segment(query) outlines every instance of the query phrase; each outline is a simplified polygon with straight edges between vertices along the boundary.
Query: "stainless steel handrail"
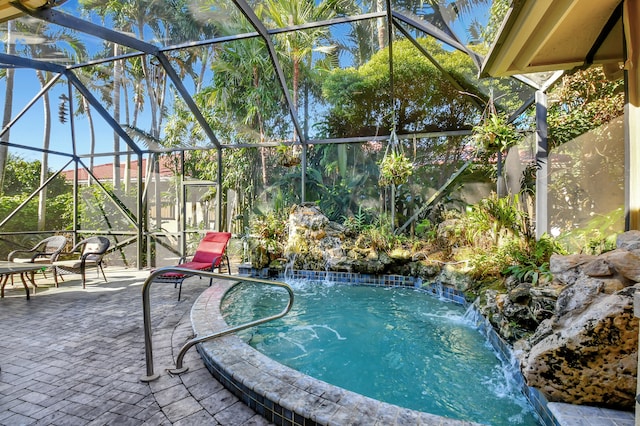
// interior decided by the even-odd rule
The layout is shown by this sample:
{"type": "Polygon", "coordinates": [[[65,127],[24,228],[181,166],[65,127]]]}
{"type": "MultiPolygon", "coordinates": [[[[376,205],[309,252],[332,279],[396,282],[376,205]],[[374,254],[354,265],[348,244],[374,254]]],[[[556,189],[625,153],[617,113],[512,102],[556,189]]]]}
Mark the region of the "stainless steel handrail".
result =
{"type": "Polygon", "coordinates": [[[177,267],[164,267],[153,271],[145,281],[142,290],[145,343],[146,371],[146,376],[141,377],[141,381],[149,382],[159,378],[159,374],[154,373],[151,330],[150,295],[150,290],[151,284],[156,276],[169,272],[175,272],[189,275],[214,278],[226,280],[249,282],[270,285],[284,288],[289,293],[289,301],[284,310],[277,314],[232,327],[204,336],[197,336],[184,344],[176,358],[176,369],[169,369],[169,372],[177,374],[187,371],[188,367],[184,368],[182,364],[185,353],[196,344],[229,334],[283,317],[290,311],[294,301],[294,293],[290,286],[282,282],[246,277],[241,277],[225,274],[202,271],[196,271],[189,269],[177,267]]]}

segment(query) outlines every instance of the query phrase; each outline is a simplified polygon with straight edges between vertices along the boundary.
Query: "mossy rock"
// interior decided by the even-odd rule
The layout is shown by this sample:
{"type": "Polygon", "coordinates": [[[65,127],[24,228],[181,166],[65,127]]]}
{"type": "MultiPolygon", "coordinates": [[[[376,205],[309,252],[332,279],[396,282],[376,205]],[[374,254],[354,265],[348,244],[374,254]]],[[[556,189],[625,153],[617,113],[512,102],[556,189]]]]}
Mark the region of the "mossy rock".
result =
{"type": "Polygon", "coordinates": [[[399,262],[410,262],[412,259],[412,255],[411,251],[403,248],[395,248],[389,253],[389,257],[393,260],[399,262]]]}

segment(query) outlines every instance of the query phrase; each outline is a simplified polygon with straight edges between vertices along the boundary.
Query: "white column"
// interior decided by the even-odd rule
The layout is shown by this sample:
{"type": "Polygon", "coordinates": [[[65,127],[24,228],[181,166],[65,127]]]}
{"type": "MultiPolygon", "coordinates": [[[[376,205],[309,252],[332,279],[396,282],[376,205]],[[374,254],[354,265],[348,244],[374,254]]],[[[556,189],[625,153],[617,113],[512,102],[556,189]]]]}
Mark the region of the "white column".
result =
{"type": "Polygon", "coordinates": [[[626,176],[625,199],[626,227],[630,230],[640,230],[640,66],[640,7],[639,0],[625,0],[623,13],[627,54],[625,68],[628,98],[625,107],[625,170],[626,176]]]}

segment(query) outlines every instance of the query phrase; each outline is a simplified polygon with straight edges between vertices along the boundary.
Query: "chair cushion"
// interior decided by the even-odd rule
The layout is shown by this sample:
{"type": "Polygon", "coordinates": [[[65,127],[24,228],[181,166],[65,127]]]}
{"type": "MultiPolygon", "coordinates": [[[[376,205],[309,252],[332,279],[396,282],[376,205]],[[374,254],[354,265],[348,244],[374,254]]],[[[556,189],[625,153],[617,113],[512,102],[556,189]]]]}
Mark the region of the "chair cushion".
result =
{"type": "Polygon", "coordinates": [[[231,233],[225,232],[208,232],[200,242],[193,257],[193,262],[206,262],[210,263],[216,262],[216,267],[218,266],[225,251],[228,243],[231,237],[231,233]]]}
{"type": "MultiPolygon", "coordinates": [[[[197,262],[192,261],[177,265],[174,265],[177,267],[196,270],[205,271],[211,271],[211,263],[197,262]]],[[[184,277],[184,274],[176,272],[168,272],[157,277],[158,278],[180,278],[184,277]]]]}
{"type": "MultiPolygon", "coordinates": [[[[81,269],[81,260],[67,260],[65,261],[60,261],[54,262],[54,265],[63,269],[81,269]]],[[[97,262],[93,260],[87,259],[85,262],[85,268],[90,267],[95,267],[97,264],[97,262]]]]}

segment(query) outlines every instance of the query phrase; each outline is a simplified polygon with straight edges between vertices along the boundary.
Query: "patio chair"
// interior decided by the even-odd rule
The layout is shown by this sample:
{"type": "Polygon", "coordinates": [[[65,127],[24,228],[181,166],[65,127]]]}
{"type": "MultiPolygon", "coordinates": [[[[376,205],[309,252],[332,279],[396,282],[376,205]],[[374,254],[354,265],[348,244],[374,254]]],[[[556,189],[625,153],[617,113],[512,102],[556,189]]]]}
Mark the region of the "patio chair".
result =
{"type": "MultiPolygon", "coordinates": [[[[227,271],[230,275],[230,265],[226,250],[229,241],[231,237],[231,233],[227,232],[208,232],[200,242],[195,252],[190,261],[185,262],[186,258],[182,258],[177,266],[182,268],[212,272],[216,269],[221,273],[221,269],[226,265],[227,271]]],[[[178,299],[180,301],[182,284],[184,280],[193,275],[176,272],[169,272],[156,276],[153,281],[156,282],[174,283],[174,287],[179,287],[178,299]]],[[[212,282],[212,279],[210,279],[209,286],[212,282]]]]}
{"type": "Polygon", "coordinates": [[[105,282],[107,281],[103,268],[103,258],[111,244],[107,237],[97,236],[85,239],[79,242],[74,246],[69,255],[73,254],[79,257],[77,259],[57,261],[53,262],[52,266],[54,275],[55,285],[59,287],[58,276],[62,279],[62,274],[81,274],[83,289],[86,288],[86,269],[91,268],[96,268],[99,277],[101,271],[105,282]]]}
{"type": "MultiPolygon", "coordinates": [[[[22,249],[14,250],[8,254],[8,261],[19,263],[29,263],[42,264],[43,268],[42,272],[44,276],[44,268],[56,261],[67,243],[66,237],[60,235],[49,237],[41,241],[30,250],[22,249]]],[[[35,285],[34,280],[34,271],[30,275],[31,282],[35,285]]],[[[13,275],[12,277],[12,285],[13,283],[13,275]]]]}

